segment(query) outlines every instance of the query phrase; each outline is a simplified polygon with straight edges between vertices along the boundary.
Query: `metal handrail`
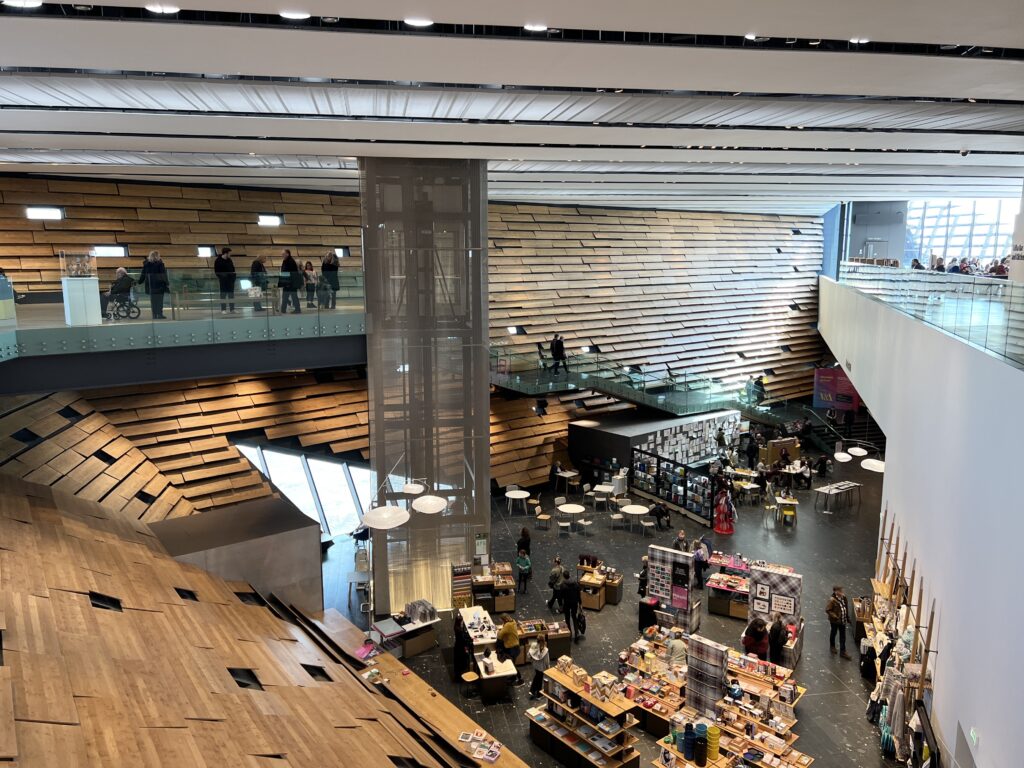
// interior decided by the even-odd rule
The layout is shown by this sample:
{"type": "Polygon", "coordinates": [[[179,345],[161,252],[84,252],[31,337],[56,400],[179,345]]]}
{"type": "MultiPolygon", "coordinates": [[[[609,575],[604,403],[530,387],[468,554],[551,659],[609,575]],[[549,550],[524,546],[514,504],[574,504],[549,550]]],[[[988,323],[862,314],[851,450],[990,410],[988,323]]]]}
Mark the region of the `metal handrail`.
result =
{"type": "Polygon", "coordinates": [[[801,409],[812,416],[839,440],[845,444],[855,444],[870,449],[870,451],[878,455],[882,455],[882,452],[878,446],[869,441],[846,437],[832,426],[815,411],[809,406],[803,405],[801,409]]]}

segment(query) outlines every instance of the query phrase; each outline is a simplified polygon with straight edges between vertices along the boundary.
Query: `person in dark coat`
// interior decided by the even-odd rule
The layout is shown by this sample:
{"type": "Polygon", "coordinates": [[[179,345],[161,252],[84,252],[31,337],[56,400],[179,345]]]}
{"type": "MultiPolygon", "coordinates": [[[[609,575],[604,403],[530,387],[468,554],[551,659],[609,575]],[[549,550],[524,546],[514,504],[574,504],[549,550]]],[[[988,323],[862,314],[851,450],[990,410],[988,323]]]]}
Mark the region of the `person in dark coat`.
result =
{"type": "Polygon", "coordinates": [[[648,556],[642,556],[642,566],[639,575],[638,594],[641,598],[645,598],[647,596],[648,582],[648,556]]]}
{"type": "Polygon", "coordinates": [[[851,658],[846,649],[846,626],[850,623],[849,619],[850,615],[849,605],[841,585],[835,585],[825,610],[830,623],[830,636],[829,641],[831,654],[836,654],[836,649],[835,645],[837,634],[839,639],[840,656],[845,659],[851,658]]]}
{"type": "Polygon", "coordinates": [[[782,665],[784,647],[788,638],[788,633],[782,619],[781,614],[775,613],[772,617],[773,621],[769,629],[768,637],[769,649],[769,659],[773,664],[782,665]]]}
{"type": "Polygon", "coordinates": [[[135,281],[128,275],[127,270],[123,267],[118,267],[115,274],[115,278],[112,282],[109,289],[106,293],[101,293],[101,315],[107,316],[109,303],[112,299],[118,304],[126,304],[130,299],[131,289],[135,285],[135,281]]]}
{"type": "Polygon", "coordinates": [[[302,271],[289,250],[285,248],[282,252],[282,260],[278,285],[282,292],[281,314],[286,314],[289,302],[294,308],[292,313],[301,313],[301,308],[298,296],[299,289],[304,285],[305,279],[302,271]]]}
{"type": "Polygon", "coordinates": [[[453,659],[453,664],[456,680],[460,679],[462,674],[469,670],[472,657],[472,639],[463,621],[461,612],[455,612],[453,659]]]}
{"type": "Polygon", "coordinates": [[[163,312],[164,294],[169,292],[169,282],[166,267],[163,262],[158,251],[150,251],[143,273],[143,286],[146,293],[150,296],[152,318],[157,319],[167,319],[163,312]]]}
{"type": "Polygon", "coordinates": [[[564,341],[560,335],[555,333],[550,343],[550,353],[553,360],[552,367],[552,371],[557,373],[560,365],[564,368],[565,372],[568,373],[568,368],[565,350],[564,341]]]}
{"type": "Polygon", "coordinates": [[[232,250],[229,246],[221,249],[214,263],[214,269],[219,285],[219,297],[221,301],[221,314],[226,314],[230,306],[230,312],[235,313],[234,294],[236,279],[236,271],[230,255],[232,250]]]}
{"type": "Polygon", "coordinates": [[[560,591],[563,605],[563,614],[565,622],[572,634],[574,641],[578,642],[580,635],[578,628],[577,616],[580,610],[580,585],[566,568],[563,572],[564,580],[560,591]]]}
{"type": "Polygon", "coordinates": [[[326,309],[336,309],[336,296],[339,289],[339,260],[337,255],[334,250],[330,250],[325,256],[321,265],[321,274],[328,287],[329,293],[327,301],[320,307],[326,309]]]}
{"type": "Polygon", "coordinates": [[[531,540],[529,531],[525,526],[521,530],[520,536],[516,543],[516,551],[525,551],[526,555],[531,555],[531,540]]]}
{"type": "Polygon", "coordinates": [[[769,634],[764,620],[756,617],[747,627],[742,638],[744,653],[748,654],[752,653],[756,655],[760,660],[767,661],[769,652],[769,634]]]}
{"type": "Polygon", "coordinates": [[[748,439],[745,452],[747,458],[748,468],[752,470],[755,468],[759,457],[759,447],[757,441],[752,434],[748,439]]]}
{"type": "Polygon", "coordinates": [[[259,288],[259,296],[254,296],[254,312],[260,312],[265,311],[260,300],[266,292],[269,284],[266,267],[265,268],[266,255],[261,253],[252,261],[250,269],[250,280],[254,289],[259,288]]]}

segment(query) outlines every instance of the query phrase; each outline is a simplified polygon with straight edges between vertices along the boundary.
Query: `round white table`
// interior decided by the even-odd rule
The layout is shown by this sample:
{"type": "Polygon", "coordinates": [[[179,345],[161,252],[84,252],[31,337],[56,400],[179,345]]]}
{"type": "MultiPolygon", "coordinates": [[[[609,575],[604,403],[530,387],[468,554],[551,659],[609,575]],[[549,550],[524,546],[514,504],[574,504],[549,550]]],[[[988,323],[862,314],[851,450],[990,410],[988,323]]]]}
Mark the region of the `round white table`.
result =
{"type": "Polygon", "coordinates": [[[632,504],[621,507],[620,509],[623,513],[630,516],[630,528],[632,530],[637,520],[641,517],[648,514],[650,510],[647,506],[636,504],[632,504]]]}
{"type": "Polygon", "coordinates": [[[573,478],[578,477],[579,472],[574,470],[563,470],[557,473],[555,488],[556,495],[558,490],[558,482],[560,478],[564,483],[564,490],[567,496],[568,494],[569,481],[573,478]]]}
{"type": "Polygon", "coordinates": [[[525,490],[514,490],[510,491],[507,491],[505,495],[508,500],[510,514],[514,514],[514,509],[518,501],[521,504],[524,514],[528,512],[526,500],[530,497],[530,492],[525,490]]]}
{"type": "Polygon", "coordinates": [[[558,510],[562,513],[571,517],[582,514],[587,510],[583,505],[570,503],[566,503],[558,507],[558,510]]]}

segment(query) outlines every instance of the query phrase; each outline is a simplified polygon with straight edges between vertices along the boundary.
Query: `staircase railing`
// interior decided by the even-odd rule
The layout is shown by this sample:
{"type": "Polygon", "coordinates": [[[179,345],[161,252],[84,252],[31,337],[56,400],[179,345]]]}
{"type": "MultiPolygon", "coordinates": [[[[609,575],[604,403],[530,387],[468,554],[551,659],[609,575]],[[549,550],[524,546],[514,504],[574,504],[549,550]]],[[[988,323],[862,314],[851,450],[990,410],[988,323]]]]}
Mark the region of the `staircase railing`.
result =
{"type": "Polygon", "coordinates": [[[875,454],[881,456],[883,452],[876,444],[869,441],[845,436],[823,418],[812,408],[808,406],[802,406],[803,411],[810,415],[819,424],[825,428],[827,432],[846,445],[858,445],[875,454]]]}

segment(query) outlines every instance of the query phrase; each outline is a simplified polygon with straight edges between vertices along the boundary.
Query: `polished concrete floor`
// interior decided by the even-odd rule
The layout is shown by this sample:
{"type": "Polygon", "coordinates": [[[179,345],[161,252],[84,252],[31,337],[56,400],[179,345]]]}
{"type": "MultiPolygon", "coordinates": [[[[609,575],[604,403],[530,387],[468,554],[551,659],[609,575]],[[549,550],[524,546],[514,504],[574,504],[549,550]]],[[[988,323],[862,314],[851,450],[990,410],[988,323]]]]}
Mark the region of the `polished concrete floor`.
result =
{"type": "MultiPolygon", "coordinates": [[[[878,730],[863,718],[870,688],[861,678],[856,660],[847,661],[828,653],[828,622],[823,610],[833,583],[843,584],[849,596],[868,594],[876,552],[882,477],[851,463],[837,466],[834,478],[864,483],[861,505],[827,515],[813,509],[813,492],[800,491],[801,510],[797,528],[765,530],[759,508],[741,507],[736,533],[730,537],[712,535],[715,548],[791,565],[804,576],[803,606],[807,624],[803,657],[796,670],[796,679],[809,690],[797,708],[797,748],[814,757],[823,768],[860,768],[893,765],[880,757],[878,730]]],[[[634,575],[649,543],[671,544],[675,532],[660,532],[656,538],[626,531],[610,531],[605,518],[597,514],[592,536],[559,536],[558,531],[537,530],[530,518],[507,516],[502,499],[493,506],[492,546],[495,559],[512,559],[514,544],[524,523],[530,529],[536,574],[526,595],[520,595],[516,614],[519,619],[550,616],[547,606],[546,572],[555,554],[570,562],[581,552],[593,553],[627,574],[623,603],[589,613],[586,639],[574,647],[573,657],[589,671],[615,670],[617,654],[637,638],[637,580],[634,575]]],[[[530,742],[523,712],[534,703],[528,700],[528,685],[513,689],[511,702],[484,706],[477,698],[465,698],[451,678],[451,622],[444,621],[439,648],[407,660],[408,666],[456,703],[531,766],[539,768],[559,764],[530,742]]],[[[341,576],[325,580],[328,602],[345,611],[344,574],[352,562],[350,544],[341,542],[329,551],[327,565],[341,576]]],[[[705,604],[700,633],[710,638],[737,648],[745,621],[708,615],[705,604]]],[[[643,765],[655,757],[654,737],[645,735],[640,744],[643,765]]],[[[678,516],[674,522],[691,535],[708,530],[678,516]]],[[[851,633],[847,644],[857,659],[851,633]]],[[[357,611],[357,598],[353,591],[352,610],[357,611]]],[[[523,667],[527,681],[532,674],[523,667]]]]}

